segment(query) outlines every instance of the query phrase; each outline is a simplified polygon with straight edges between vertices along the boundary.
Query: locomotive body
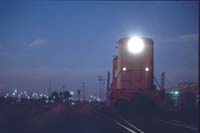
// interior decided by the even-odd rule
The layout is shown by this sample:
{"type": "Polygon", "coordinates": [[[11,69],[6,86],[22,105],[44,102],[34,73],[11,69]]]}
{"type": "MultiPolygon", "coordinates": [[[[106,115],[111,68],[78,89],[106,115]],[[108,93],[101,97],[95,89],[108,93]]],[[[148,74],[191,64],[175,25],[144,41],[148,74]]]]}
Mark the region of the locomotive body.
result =
{"type": "Polygon", "coordinates": [[[154,59],[153,61],[154,55],[154,44],[152,39],[148,38],[122,38],[117,42],[118,46],[118,56],[117,56],[113,59],[112,72],[112,81],[111,86],[108,91],[107,94],[107,98],[106,103],[110,106],[115,105],[122,101],[124,101],[133,102],[134,98],[134,94],[141,94],[153,100],[157,104],[161,104],[160,102],[159,91],[155,90],[153,79],[154,79],[154,59]]]}
{"type": "Polygon", "coordinates": [[[113,73],[114,79],[116,78],[117,82],[117,88],[112,88],[115,89],[138,89],[151,88],[153,85],[153,42],[151,39],[145,38],[141,38],[143,42],[144,46],[143,50],[139,53],[135,54],[130,52],[127,45],[129,40],[128,38],[123,38],[118,41],[118,49],[117,66],[113,69],[118,69],[113,72],[117,72],[119,74],[113,73]]]}

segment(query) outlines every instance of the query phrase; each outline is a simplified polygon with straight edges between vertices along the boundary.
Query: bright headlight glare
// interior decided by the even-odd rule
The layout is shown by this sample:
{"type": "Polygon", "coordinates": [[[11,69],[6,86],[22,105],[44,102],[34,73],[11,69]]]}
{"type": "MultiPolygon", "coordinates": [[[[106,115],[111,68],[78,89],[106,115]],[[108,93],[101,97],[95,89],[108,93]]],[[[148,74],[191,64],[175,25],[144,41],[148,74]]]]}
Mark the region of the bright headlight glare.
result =
{"type": "Polygon", "coordinates": [[[131,53],[136,54],[140,53],[144,48],[144,43],[142,39],[138,37],[132,37],[128,42],[128,49],[131,53]]]}

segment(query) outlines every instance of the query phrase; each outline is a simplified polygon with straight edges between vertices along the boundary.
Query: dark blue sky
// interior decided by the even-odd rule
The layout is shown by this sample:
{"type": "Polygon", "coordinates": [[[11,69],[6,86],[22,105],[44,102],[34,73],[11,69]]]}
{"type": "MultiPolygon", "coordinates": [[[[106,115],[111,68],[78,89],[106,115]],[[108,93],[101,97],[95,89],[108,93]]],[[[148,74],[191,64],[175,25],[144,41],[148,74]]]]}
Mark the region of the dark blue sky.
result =
{"type": "Polygon", "coordinates": [[[80,82],[84,81],[88,82],[87,88],[89,93],[94,93],[98,86],[97,76],[102,75],[106,77],[106,72],[111,71],[112,61],[112,55],[116,55],[115,42],[120,38],[135,35],[145,36],[153,39],[155,44],[155,75],[159,80],[160,75],[164,70],[166,73],[166,83],[167,87],[176,86],[179,82],[186,81],[197,81],[198,77],[198,15],[198,2],[138,2],[134,1],[124,2],[105,2],[101,1],[93,2],[64,2],[66,1],[55,2],[51,1],[47,2],[38,2],[20,2],[16,3],[0,2],[0,88],[14,88],[47,91],[49,78],[52,82],[52,88],[61,88],[62,84],[65,84],[66,88],[76,89],[80,88],[80,82]]]}

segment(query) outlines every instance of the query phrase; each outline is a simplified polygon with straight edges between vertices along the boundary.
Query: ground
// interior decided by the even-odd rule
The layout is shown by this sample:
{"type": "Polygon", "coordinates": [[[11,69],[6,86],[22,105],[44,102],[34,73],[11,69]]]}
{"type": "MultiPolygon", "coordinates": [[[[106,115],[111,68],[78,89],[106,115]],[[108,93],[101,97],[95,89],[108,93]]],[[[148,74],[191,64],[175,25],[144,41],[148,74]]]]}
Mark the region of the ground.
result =
{"type": "Polygon", "coordinates": [[[0,129],[2,133],[36,133],[40,132],[47,133],[100,133],[137,133],[141,132],[150,133],[186,133],[197,133],[198,131],[196,126],[183,123],[183,122],[165,118],[166,117],[145,115],[135,113],[129,114],[124,113],[122,114],[115,110],[107,108],[103,105],[91,103],[85,103],[83,104],[79,104],[67,106],[66,104],[19,104],[5,105],[1,105],[0,114],[0,129]]]}

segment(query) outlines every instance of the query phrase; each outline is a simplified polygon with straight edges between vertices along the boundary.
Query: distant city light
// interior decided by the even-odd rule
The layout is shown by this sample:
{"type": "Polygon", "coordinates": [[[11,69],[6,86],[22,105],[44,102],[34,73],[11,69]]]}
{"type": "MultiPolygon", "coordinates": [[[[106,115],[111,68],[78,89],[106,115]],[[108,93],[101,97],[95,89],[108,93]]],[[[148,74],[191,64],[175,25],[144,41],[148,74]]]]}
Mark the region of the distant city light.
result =
{"type": "Polygon", "coordinates": [[[177,95],[180,93],[177,91],[175,91],[174,94],[177,95]]]}
{"type": "Polygon", "coordinates": [[[14,90],[15,94],[17,91],[18,90],[14,90]]]}
{"type": "Polygon", "coordinates": [[[74,92],[72,91],[70,91],[70,95],[74,95],[74,92]]]}
{"type": "Polygon", "coordinates": [[[99,103],[101,100],[100,98],[96,98],[96,99],[99,103]]]}
{"type": "Polygon", "coordinates": [[[15,96],[15,93],[13,91],[12,95],[15,96]]]}

